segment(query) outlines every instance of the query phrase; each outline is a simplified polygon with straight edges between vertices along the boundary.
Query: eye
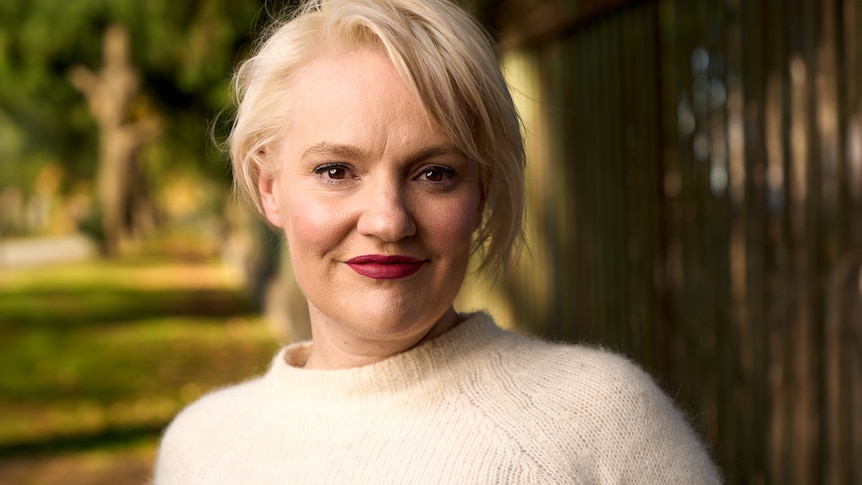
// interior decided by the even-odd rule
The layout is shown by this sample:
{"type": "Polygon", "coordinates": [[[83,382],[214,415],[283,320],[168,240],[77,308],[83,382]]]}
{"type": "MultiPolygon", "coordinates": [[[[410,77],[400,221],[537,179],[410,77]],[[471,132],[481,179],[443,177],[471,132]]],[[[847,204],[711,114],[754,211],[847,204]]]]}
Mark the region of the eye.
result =
{"type": "Polygon", "coordinates": [[[314,173],[321,175],[328,179],[337,180],[341,180],[347,178],[348,174],[347,168],[339,164],[327,164],[315,168],[314,173]]]}
{"type": "Polygon", "coordinates": [[[423,180],[431,182],[443,182],[455,176],[454,170],[448,168],[435,166],[425,168],[421,173],[420,176],[423,180]]]}

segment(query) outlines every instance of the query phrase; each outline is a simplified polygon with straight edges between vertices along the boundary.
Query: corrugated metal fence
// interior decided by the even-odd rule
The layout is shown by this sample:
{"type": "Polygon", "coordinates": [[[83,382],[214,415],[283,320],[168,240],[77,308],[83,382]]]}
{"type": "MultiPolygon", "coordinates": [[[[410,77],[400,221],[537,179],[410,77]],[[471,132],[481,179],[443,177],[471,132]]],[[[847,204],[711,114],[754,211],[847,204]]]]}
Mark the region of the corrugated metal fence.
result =
{"type": "Polygon", "coordinates": [[[647,367],[689,412],[730,483],[862,483],[862,119],[862,3],[857,0],[658,0],[518,0],[482,7],[488,21],[498,29],[506,68],[528,129],[529,249],[518,268],[494,289],[503,313],[521,329],[567,340],[596,342],[625,353],[647,367]]]}

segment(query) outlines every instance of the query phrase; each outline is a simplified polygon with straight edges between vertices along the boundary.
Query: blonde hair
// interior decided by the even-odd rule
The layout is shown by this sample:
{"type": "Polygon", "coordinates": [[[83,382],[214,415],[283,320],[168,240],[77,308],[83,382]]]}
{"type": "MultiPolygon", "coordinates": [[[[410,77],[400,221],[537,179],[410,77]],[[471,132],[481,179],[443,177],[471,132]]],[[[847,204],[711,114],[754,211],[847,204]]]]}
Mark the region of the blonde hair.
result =
{"type": "Polygon", "coordinates": [[[481,259],[478,271],[490,276],[505,269],[516,257],[523,240],[524,190],[524,152],[519,119],[499,66],[494,45],[485,32],[466,12],[444,0],[309,0],[292,14],[271,27],[251,57],[240,65],[233,77],[237,98],[237,112],[228,142],[233,166],[236,192],[263,213],[257,180],[260,176],[273,177],[277,168],[266,163],[266,153],[276,148],[285,113],[285,104],[290,102],[291,79],[325,49],[334,47],[379,46],[383,48],[404,81],[415,93],[429,114],[441,127],[455,145],[478,164],[484,205],[483,219],[474,241],[474,251],[478,251],[481,259]]]}

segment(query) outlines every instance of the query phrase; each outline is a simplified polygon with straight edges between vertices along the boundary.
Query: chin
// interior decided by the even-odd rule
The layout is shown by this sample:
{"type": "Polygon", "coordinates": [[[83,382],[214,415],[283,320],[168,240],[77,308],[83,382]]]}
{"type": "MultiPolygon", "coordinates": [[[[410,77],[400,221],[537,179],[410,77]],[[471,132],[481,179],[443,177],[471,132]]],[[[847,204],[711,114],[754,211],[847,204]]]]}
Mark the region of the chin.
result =
{"type": "Polygon", "coordinates": [[[435,325],[446,313],[446,308],[438,310],[411,308],[403,308],[388,306],[384,304],[377,304],[361,315],[355,315],[352,319],[357,332],[363,334],[367,337],[383,340],[394,338],[413,336],[419,337],[423,336],[432,329],[435,325]]]}

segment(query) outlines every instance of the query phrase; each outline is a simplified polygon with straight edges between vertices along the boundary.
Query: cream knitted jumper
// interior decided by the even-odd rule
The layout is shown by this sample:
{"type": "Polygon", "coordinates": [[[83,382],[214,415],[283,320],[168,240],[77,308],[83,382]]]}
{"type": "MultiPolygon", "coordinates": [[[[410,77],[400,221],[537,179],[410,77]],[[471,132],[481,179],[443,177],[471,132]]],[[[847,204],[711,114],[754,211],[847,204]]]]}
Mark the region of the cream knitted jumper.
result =
{"type": "Polygon", "coordinates": [[[166,431],[158,457],[155,478],[156,485],[233,484],[490,484],[712,484],[720,481],[716,468],[680,413],[644,372],[616,354],[588,347],[548,344],[499,329],[487,314],[476,313],[445,334],[418,347],[375,364],[343,370],[309,370],[300,368],[309,354],[310,343],[294,344],[280,351],[265,376],[209,394],[183,411],[166,431]]]}

